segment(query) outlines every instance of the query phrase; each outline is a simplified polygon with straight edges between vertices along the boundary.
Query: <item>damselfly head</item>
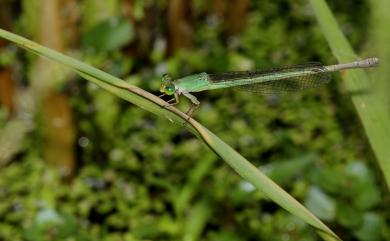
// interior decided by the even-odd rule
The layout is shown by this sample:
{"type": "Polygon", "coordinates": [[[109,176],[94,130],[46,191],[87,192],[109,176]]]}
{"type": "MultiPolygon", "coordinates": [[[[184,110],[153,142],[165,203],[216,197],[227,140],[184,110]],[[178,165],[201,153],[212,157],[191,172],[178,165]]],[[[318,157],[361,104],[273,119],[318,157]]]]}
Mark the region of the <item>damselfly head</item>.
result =
{"type": "Polygon", "coordinates": [[[172,78],[167,74],[164,74],[162,78],[162,81],[160,87],[160,92],[165,93],[167,95],[173,95],[175,92],[175,86],[174,86],[172,78]]]}
{"type": "Polygon", "coordinates": [[[162,77],[162,83],[165,84],[171,84],[173,82],[172,79],[169,74],[164,74],[162,77]]]}

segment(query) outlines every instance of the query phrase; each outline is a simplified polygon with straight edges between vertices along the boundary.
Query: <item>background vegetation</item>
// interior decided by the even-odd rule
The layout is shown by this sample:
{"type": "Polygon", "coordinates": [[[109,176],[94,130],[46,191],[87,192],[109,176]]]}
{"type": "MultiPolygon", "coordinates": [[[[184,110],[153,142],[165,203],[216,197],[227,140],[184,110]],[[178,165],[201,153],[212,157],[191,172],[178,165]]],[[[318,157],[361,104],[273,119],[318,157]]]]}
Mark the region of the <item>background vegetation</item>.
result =
{"type": "MultiPolygon", "coordinates": [[[[313,229],[281,209],[233,172],[229,167],[184,129],[133,106],[75,76],[66,69],[1,42],[0,63],[1,130],[0,135],[0,240],[311,240],[319,239],[313,229]]],[[[316,22],[313,10],[307,1],[228,1],[160,1],[114,0],[54,1],[50,0],[14,1],[1,1],[0,26],[88,62],[143,88],[158,94],[159,78],[165,71],[176,77],[202,71],[219,72],[230,70],[251,69],[311,61],[319,61],[330,64],[336,62],[316,22]]],[[[351,93],[345,90],[339,75],[334,75],[332,84],[325,88],[289,95],[264,97],[231,90],[217,91],[197,94],[202,103],[196,118],[262,170],[331,227],[344,240],[389,240],[389,196],[382,176],[350,99],[351,93]]],[[[346,36],[361,56],[376,54],[372,38],[382,39],[380,28],[371,39],[369,16],[386,17],[372,11],[381,1],[328,1],[346,36]]],[[[178,108],[185,110],[189,105],[184,100],[178,108]]]]}

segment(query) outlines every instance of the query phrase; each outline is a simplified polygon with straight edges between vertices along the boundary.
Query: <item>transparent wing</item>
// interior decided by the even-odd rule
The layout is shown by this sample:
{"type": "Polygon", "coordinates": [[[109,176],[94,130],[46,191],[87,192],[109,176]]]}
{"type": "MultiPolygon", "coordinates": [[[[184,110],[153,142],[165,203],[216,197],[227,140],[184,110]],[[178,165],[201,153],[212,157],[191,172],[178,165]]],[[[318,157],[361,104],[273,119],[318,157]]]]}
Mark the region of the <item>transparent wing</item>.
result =
{"type": "Polygon", "coordinates": [[[229,72],[221,74],[209,74],[209,81],[213,83],[222,83],[227,86],[236,88],[242,90],[258,93],[263,93],[267,94],[299,91],[305,89],[318,87],[329,83],[330,79],[330,74],[323,64],[319,63],[308,63],[304,64],[275,68],[264,70],[249,71],[229,72]],[[262,82],[257,82],[260,78],[262,82]]]}

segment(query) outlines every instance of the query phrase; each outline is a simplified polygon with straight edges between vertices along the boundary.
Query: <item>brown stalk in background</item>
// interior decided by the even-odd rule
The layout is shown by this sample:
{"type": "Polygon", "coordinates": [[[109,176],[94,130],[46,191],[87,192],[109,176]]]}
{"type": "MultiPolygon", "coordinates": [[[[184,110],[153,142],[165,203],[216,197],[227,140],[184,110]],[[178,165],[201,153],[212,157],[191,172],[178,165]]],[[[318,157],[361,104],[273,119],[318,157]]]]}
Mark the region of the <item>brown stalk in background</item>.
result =
{"type": "MultiPolygon", "coordinates": [[[[74,174],[75,164],[75,155],[74,151],[75,141],[75,129],[67,96],[56,90],[56,87],[64,81],[64,70],[54,63],[40,57],[34,65],[31,77],[34,90],[38,103],[41,114],[41,127],[44,143],[44,158],[50,164],[55,166],[60,169],[61,175],[65,178],[69,178],[74,174]]],[[[65,5],[74,1],[46,0],[40,0],[40,11],[38,23],[38,41],[44,45],[62,52],[66,49],[63,35],[64,31],[64,22],[62,20],[69,19],[62,15],[62,10],[65,9],[65,5]]],[[[70,28],[68,23],[67,28],[70,28]]]]}

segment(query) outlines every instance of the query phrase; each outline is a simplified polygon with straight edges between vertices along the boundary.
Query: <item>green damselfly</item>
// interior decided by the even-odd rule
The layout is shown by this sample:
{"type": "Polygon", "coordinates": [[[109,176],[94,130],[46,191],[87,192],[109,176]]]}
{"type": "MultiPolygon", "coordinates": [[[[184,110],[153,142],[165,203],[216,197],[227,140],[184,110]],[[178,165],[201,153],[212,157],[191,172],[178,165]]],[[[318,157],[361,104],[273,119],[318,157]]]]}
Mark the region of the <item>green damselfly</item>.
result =
{"type": "Polygon", "coordinates": [[[159,96],[169,95],[175,97],[167,102],[171,105],[176,105],[179,101],[179,95],[185,95],[193,104],[187,113],[190,117],[195,109],[199,107],[200,103],[192,93],[208,90],[234,87],[252,92],[262,93],[266,94],[296,91],[317,87],[327,84],[330,80],[330,73],[347,69],[363,68],[376,67],[379,63],[378,57],[366,59],[348,63],[325,66],[322,63],[316,62],[294,65],[262,70],[229,72],[218,74],[208,74],[204,72],[188,76],[174,80],[167,74],[163,76],[160,90],[163,94],[159,96]]]}

